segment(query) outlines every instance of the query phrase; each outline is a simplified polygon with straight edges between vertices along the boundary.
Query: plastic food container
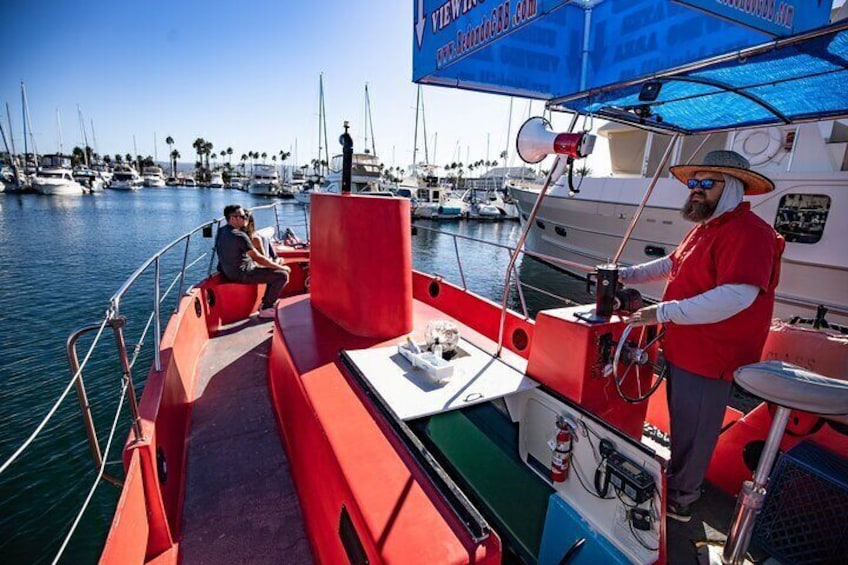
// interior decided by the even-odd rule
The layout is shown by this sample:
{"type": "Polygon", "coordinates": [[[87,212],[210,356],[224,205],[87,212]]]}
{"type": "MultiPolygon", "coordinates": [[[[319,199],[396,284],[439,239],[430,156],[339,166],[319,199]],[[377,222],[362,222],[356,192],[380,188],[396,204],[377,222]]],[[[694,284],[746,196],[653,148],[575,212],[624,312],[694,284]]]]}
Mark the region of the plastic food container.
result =
{"type": "Polygon", "coordinates": [[[421,369],[432,382],[439,384],[444,384],[448,382],[454,371],[454,365],[448,361],[430,351],[424,351],[417,353],[411,350],[404,342],[397,346],[398,352],[402,355],[417,369],[421,369]]]}

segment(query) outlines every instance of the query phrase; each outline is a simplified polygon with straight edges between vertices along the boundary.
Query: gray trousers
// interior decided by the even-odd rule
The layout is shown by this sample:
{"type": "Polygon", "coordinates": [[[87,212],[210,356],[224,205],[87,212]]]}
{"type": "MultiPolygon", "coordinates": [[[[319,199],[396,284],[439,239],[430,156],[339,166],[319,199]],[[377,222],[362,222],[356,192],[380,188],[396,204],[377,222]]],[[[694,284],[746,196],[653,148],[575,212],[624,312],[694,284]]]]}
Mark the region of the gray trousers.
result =
{"type": "Polygon", "coordinates": [[[262,300],[261,309],[272,307],[282,291],[288,282],[289,277],[286,273],[265,268],[256,268],[242,273],[235,282],[246,284],[253,284],[262,283],[266,284],[266,289],[262,300]]]}
{"type": "Polygon", "coordinates": [[[685,506],[699,499],[701,486],[720,432],[726,407],[732,390],[732,382],[704,377],[669,364],[667,394],[670,418],[671,460],[668,472],[668,499],[685,506]]]}

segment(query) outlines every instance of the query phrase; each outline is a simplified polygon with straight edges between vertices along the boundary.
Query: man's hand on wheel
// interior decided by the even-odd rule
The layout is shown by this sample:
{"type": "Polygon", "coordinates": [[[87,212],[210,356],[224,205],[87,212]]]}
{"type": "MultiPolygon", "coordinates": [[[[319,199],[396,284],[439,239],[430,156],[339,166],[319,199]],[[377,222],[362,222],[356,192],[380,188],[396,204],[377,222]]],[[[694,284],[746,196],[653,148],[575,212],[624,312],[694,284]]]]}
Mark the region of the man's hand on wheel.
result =
{"type": "Polygon", "coordinates": [[[644,307],[633,313],[628,320],[631,325],[636,326],[655,325],[659,323],[658,318],[658,305],[653,305],[644,307]]]}

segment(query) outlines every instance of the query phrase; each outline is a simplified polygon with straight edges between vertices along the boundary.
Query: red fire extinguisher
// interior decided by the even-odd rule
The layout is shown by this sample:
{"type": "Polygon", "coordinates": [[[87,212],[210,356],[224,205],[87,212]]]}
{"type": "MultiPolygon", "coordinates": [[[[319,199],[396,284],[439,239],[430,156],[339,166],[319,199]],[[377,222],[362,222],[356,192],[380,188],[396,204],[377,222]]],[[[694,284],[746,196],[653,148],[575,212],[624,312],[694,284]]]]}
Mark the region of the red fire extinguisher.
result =
{"type": "Polygon", "coordinates": [[[567,479],[569,470],[572,450],[572,440],[571,429],[567,421],[562,418],[557,418],[557,432],[553,442],[554,446],[552,451],[551,472],[551,479],[553,483],[563,482],[567,479]]]}

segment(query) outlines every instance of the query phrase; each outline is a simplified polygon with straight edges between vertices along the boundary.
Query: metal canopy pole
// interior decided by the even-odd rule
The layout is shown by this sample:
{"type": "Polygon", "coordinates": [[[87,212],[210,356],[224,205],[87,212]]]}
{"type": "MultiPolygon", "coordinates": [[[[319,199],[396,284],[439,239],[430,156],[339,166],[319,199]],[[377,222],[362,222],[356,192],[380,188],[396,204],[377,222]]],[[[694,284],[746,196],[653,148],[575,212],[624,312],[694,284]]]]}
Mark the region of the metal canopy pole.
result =
{"type": "Polygon", "coordinates": [[[667,148],[659,165],[658,166],[638,208],[632,220],[612,261],[612,264],[618,264],[620,258],[628,241],[632,234],[644,208],[658,180],[660,174],[666,165],[679,138],[680,134],[675,133],[667,148]]]}

